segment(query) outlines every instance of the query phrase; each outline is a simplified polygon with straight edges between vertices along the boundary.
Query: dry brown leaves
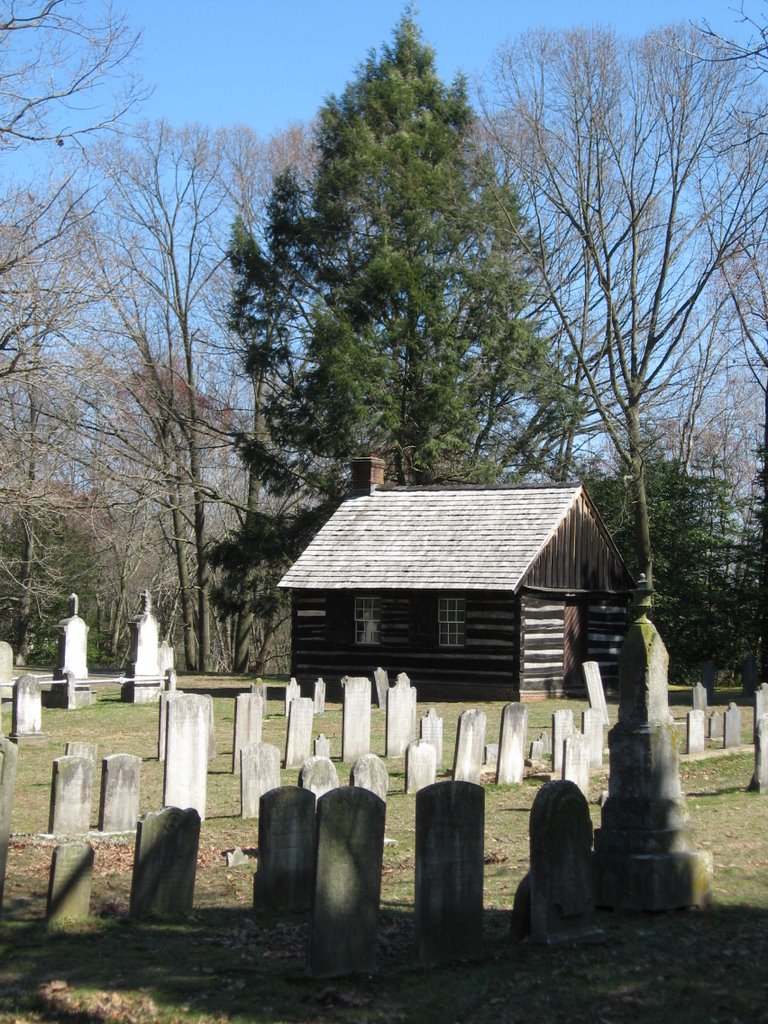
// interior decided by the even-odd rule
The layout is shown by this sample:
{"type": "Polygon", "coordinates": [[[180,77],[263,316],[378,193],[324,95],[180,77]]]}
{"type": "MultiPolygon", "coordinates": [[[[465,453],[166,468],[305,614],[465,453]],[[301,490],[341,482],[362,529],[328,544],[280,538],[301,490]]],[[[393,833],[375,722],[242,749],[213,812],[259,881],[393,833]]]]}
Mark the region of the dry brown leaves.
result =
{"type": "MultiPolygon", "coordinates": [[[[114,991],[99,991],[80,995],[63,980],[58,979],[47,982],[40,987],[38,994],[47,1011],[55,1015],[77,1016],[84,1024],[137,1024],[157,1019],[159,1014],[158,1007],[146,993],[124,994],[114,991]]],[[[226,1017],[208,1018],[198,1017],[197,1024],[225,1024],[226,1017]]],[[[186,1018],[176,1016],[170,1017],[164,1015],[163,1020],[168,1024],[182,1024],[186,1018]]]]}

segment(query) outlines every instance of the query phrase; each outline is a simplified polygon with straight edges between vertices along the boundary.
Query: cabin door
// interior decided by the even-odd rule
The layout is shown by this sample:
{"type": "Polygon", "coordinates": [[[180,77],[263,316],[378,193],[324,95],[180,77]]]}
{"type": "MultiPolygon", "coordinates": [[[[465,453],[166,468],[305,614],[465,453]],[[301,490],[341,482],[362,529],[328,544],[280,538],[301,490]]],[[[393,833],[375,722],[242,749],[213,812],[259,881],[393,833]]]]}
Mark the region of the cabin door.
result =
{"type": "Polygon", "coordinates": [[[566,598],[564,610],[563,657],[563,683],[565,691],[569,693],[583,689],[581,665],[587,656],[588,644],[588,605],[585,599],[566,598]]]}

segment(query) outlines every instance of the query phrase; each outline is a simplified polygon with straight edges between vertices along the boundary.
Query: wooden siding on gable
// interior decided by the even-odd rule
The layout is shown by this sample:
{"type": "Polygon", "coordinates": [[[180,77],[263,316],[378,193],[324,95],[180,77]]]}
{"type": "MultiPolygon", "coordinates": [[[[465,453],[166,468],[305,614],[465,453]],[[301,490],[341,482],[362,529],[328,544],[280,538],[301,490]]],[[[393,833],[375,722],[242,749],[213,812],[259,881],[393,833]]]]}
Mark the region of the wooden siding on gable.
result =
{"type": "Polygon", "coordinates": [[[522,580],[525,587],[564,591],[624,592],[631,586],[631,581],[619,556],[584,495],[580,494],[522,580]]]}

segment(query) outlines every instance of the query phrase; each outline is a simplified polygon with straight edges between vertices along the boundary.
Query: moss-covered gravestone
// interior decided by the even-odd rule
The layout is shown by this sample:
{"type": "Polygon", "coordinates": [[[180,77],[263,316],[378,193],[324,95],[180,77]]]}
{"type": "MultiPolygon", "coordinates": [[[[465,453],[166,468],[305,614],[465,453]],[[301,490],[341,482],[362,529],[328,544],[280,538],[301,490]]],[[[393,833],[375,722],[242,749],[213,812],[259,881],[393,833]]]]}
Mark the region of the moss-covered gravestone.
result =
{"type": "Polygon", "coordinates": [[[693,849],[693,837],[681,788],[678,761],[678,740],[669,711],[667,689],[668,655],[660,636],[649,618],[652,592],[642,576],[636,592],[633,619],[619,657],[619,682],[620,698],[618,722],[608,735],[610,762],[609,794],[602,810],[601,827],[595,832],[595,894],[597,906],[657,911],[705,905],[710,899],[712,874],[711,854],[693,849]]]}

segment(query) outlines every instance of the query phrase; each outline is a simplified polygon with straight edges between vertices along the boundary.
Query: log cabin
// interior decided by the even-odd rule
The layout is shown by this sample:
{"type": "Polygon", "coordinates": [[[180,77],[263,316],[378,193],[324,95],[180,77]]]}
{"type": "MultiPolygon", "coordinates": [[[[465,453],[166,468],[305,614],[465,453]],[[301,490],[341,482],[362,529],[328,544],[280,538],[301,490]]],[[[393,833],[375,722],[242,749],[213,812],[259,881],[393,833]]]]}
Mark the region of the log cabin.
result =
{"type": "Polygon", "coordinates": [[[369,675],[380,665],[392,675],[405,671],[423,699],[527,699],[583,693],[581,665],[585,659],[599,662],[606,687],[616,686],[618,652],[625,632],[628,600],[633,584],[617,548],[582,485],[401,487],[385,484],[383,460],[367,458],[352,461],[352,491],[279,582],[292,595],[292,674],[301,682],[323,676],[330,688],[344,675],[369,675]]]}

